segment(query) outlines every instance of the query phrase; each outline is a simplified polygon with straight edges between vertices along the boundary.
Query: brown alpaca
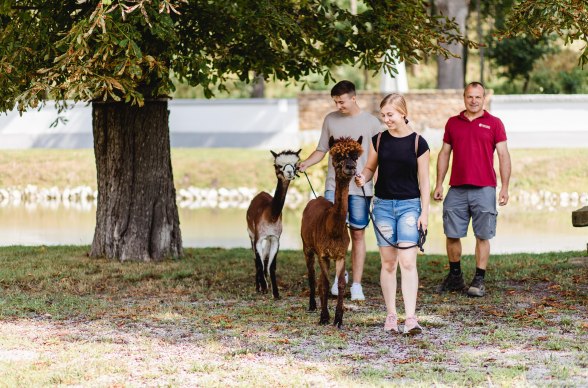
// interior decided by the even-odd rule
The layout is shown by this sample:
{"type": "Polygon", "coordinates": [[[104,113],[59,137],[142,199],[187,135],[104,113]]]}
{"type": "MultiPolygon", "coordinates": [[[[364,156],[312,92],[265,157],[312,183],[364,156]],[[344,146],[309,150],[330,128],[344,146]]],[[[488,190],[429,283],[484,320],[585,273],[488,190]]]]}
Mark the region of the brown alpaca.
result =
{"type": "MultiPolygon", "coordinates": [[[[335,140],[331,137],[329,141],[330,153],[336,176],[335,200],[333,204],[322,196],[310,201],[304,210],[301,227],[301,233],[303,244],[303,250],[306,261],[310,291],[309,306],[310,311],[316,310],[315,292],[316,284],[314,262],[314,256],[317,256],[321,272],[319,284],[319,295],[321,302],[321,311],[319,324],[327,324],[330,319],[327,303],[329,284],[328,276],[331,259],[335,262],[345,259],[350,239],[346,227],[346,219],[348,208],[348,201],[349,183],[356,173],[358,159],[362,152],[361,144],[362,136],[356,141],[348,137],[335,140]]],[[[344,265],[338,276],[338,295],[334,324],[341,328],[343,315],[343,300],[345,284],[344,275],[344,265]]]]}
{"type": "Polygon", "coordinates": [[[253,252],[255,256],[256,274],[256,291],[266,293],[268,288],[266,277],[269,269],[273,295],[275,299],[280,299],[276,279],[276,263],[280,236],[282,232],[282,211],[290,181],[297,176],[297,164],[300,159],[299,154],[301,150],[295,151],[284,151],[278,154],[270,151],[274,157],[275,172],[278,179],[273,198],[268,192],[261,192],[252,199],[246,215],[249,235],[253,252]]]}

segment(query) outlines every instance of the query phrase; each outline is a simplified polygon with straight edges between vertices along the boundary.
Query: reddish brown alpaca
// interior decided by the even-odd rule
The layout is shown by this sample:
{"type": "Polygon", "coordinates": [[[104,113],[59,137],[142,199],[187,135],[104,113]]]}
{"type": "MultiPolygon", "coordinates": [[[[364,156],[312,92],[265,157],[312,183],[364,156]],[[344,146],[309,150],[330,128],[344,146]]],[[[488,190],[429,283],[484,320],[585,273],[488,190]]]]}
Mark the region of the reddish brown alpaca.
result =
{"type": "MultiPolygon", "coordinates": [[[[316,310],[315,291],[316,285],[314,261],[314,255],[318,256],[318,260],[321,272],[319,284],[319,295],[321,302],[321,311],[319,324],[327,324],[330,319],[327,303],[329,284],[328,276],[331,259],[335,262],[345,259],[350,239],[346,227],[346,217],[348,209],[348,201],[349,183],[356,173],[358,159],[362,152],[361,144],[362,136],[356,141],[348,137],[335,140],[331,137],[329,141],[330,153],[336,176],[335,200],[334,204],[322,197],[311,200],[307,205],[303,213],[301,228],[301,234],[303,242],[303,250],[306,261],[310,291],[309,306],[310,311],[316,310]]],[[[338,288],[339,292],[336,307],[334,325],[341,327],[343,315],[343,300],[345,284],[344,275],[344,265],[338,276],[338,288]]]]}
{"type": "Polygon", "coordinates": [[[290,181],[296,177],[297,164],[300,159],[299,154],[301,150],[296,151],[284,151],[278,154],[270,151],[274,157],[275,172],[278,179],[273,198],[268,192],[259,192],[252,200],[246,214],[249,236],[255,257],[256,271],[256,291],[266,293],[268,288],[266,277],[269,269],[273,295],[275,299],[279,299],[276,277],[277,254],[279,249],[279,240],[282,230],[282,211],[290,181]]]}

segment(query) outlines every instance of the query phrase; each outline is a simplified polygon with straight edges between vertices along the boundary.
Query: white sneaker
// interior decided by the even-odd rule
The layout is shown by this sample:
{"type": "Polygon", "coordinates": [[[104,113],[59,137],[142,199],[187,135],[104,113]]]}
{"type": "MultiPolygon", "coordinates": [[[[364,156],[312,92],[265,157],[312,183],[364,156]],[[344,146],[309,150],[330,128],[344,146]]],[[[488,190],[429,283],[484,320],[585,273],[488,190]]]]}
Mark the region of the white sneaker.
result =
{"type": "MultiPolygon", "coordinates": [[[[331,288],[331,294],[335,296],[338,296],[338,278],[336,275],[335,278],[331,288]]],[[[345,271],[345,284],[349,283],[348,282],[348,273],[349,272],[345,271]]]]}
{"type": "Polygon", "coordinates": [[[353,283],[351,287],[351,300],[354,301],[364,301],[365,297],[363,293],[361,284],[357,283],[353,283]]]}

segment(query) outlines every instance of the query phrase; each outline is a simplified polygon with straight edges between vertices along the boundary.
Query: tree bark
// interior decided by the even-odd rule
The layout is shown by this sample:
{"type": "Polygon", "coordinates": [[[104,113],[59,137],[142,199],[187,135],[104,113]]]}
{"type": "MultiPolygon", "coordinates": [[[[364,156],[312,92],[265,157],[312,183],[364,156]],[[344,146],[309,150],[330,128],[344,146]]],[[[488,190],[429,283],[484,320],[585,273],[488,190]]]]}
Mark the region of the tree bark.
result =
{"type": "Polygon", "coordinates": [[[258,74],[256,73],[253,80],[252,85],[252,91],[250,97],[253,98],[264,98],[265,96],[265,83],[264,79],[263,74],[258,74]]]}
{"type": "MultiPolygon", "coordinates": [[[[464,86],[464,69],[463,46],[455,43],[449,44],[442,43],[442,46],[446,48],[451,52],[460,56],[460,58],[452,58],[446,59],[441,56],[437,57],[438,70],[437,85],[437,89],[462,89],[464,86]]],[[[438,13],[442,14],[450,19],[455,18],[455,22],[459,25],[461,35],[465,34],[466,25],[466,21],[468,14],[468,10],[469,0],[435,0],[435,4],[438,13]]]]}
{"type": "Polygon", "coordinates": [[[182,256],[182,243],[171,163],[167,100],[145,101],[143,108],[120,102],[93,102],[93,123],[94,147],[97,170],[98,196],[95,231],[90,257],[102,257],[124,261],[154,261],[182,256]]]}

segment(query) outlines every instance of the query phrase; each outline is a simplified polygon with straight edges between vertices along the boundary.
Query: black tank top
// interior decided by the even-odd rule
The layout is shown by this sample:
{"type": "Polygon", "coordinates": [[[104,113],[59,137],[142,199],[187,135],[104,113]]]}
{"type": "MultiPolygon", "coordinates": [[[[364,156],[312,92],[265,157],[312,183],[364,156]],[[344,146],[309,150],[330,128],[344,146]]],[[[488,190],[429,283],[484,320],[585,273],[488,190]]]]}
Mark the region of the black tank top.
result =
{"type": "MultiPolygon", "coordinates": [[[[418,145],[418,156],[415,153],[415,142],[416,132],[401,138],[392,136],[387,129],[381,135],[378,153],[378,175],[375,187],[375,194],[378,198],[401,200],[407,199],[420,198],[420,193],[418,180],[417,157],[426,152],[429,148],[428,144],[422,136],[419,136],[418,145]]],[[[377,135],[371,138],[375,149],[377,145],[377,135]]]]}

